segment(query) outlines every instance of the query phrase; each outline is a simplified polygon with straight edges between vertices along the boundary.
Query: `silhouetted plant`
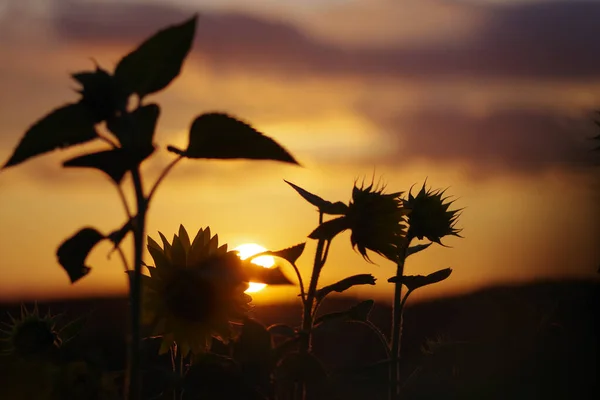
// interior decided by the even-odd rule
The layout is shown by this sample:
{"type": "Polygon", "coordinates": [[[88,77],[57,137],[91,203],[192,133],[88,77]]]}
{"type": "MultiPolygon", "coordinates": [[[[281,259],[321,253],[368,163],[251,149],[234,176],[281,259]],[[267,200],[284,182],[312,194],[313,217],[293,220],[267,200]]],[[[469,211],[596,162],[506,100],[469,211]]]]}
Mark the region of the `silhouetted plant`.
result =
{"type": "MultiPolygon", "coordinates": [[[[134,237],[134,258],[130,276],[130,297],[131,319],[127,377],[125,386],[126,398],[136,400],[140,399],[140,313],[142,285],[142,259],[145,235],[146,217],[150,202],[160,183],[171,169],[182,159],[241,159],[272,160],[295,164],[299,164],[284,148],[246,123],[224,113],[204,113],[195,118],[190,128],[188,146],[184,151],[168,145],[167,150],[178,155],[165,169],[150,189],[146,190],[140,171],[140,165],[155,152],[154,134],[160,113],[160,105],[145,102],[146,96],[163,90],[180,74],[183,63],[190,51],[195,33],[197,15],[182,23],[170,26],[156,33],[119,61],[112,74],[97,65],[95,70],[76,73],[71,77],[81,85],[79,100],[57,108],[30,127],[3,168],[15,166],[34,157],[62,148],[66,148],[96,140],[105,141],[109,147],[104,150],[76,157],[64,162],[62,166],[92,168],[104,172],[117,187],[129,220],[120,228],[109,234],[104,234],[91,227],[85,227],[63,242],[57,252],[58,259],[73,284],[92,270],[86,263],[86,258],[95,245],[104,240],[111,240],[117,250],[124,237],[131,232],[134,237]],[[121,185],[126,174],[131,174],[136,205],[135,213],[131,212],[121,185]],[[100,123],[105,123],[108,132],[99,132],[100,123]]],[[[128,264],[121,251],[126,268],[128,264]]]]}
{"type": "MultiPolygon", "coordinates": [[[[344,319],[365,324],[379,337],[389,357],[389,399],[393,400],[399,396],[399,360],[403,310],[409,295],[417,289],[447,279],[452,271],[449,267],[425,276],[404,276],[404,266],[407,257],[428,248],[433,242],[441,244],[441,238],[449,235],[460,236],[455,226],[459,210],[448,210],[451,203],[446,201],[441,190],[426,190],[425,185],[415,197],[410,190],[407,199],[401,199],[402,192],[385,193],[385,187],[377,188],[372,182],[368,187],[354,185],[351,202],[347,205],[341,202],[331,203],[287,181],[305,200],[317,207],[319,214],[319,225],[308,237],[318,240],[315,260],[308,292],[302,295],[304,309],[302,330],[304,335],[300,350],[306,353],[310,351],[310,340],[313,327],[328,321],[344,319]],[[332,239],[338,234],[351,229],[351,244],[367,261],[371,262],[366,250],[374,252],[397,264],[396,275],[387,281],[395,285],[392,334],[388,345],[384,334],[367,319],[374,302],[365,301],[347,311],[328,314],[315,320],[317,309],[323,298],[332,291],[342,292],[355,285],[376,283],[371,275],[364,274],[347,278],[335,284],[317,290],[319,276],[325,263],[332,239]],[[411,246],[413,240],[426,238],[430,243],[411,246]],[[342,216],[323,222],[324,214],[342,216]],[[406,286],[408,290],[402,297],[402,285],[406,286]]],[[[301,397],[300,390],[297,397],[301,397]]]]}

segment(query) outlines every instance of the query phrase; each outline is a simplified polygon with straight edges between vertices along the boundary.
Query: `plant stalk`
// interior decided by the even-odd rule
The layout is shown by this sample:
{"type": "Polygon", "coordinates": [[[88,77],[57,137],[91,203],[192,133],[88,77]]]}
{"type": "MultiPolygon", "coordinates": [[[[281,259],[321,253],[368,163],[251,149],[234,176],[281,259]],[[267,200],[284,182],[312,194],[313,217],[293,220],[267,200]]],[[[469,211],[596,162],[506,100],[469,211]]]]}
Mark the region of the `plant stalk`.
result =
{"type": "Polygon", "coordinates": [[[389,376],[389,385],[388,400],[396,400],[400,398],[399,388],[400,384],[400,370],[399,365],[403,315],[404,303],[402,300],[402,278],[404,275],[404,268],[407,253],[411,240],[408,236],[405,241],[405,246],[400,252],[397,264],[396,278],[394,294],[393,312],[393,316],[390,351],[391,353],[389,376]]]}
{"type": "Polygon", "coordinates": [[[142,181],[138,166],[131,171],[136,195],[137,211],[137,217],[133,232],[134,236],[134,272],[130,282],[130,340],[128,348],[128,367],[125,387],[127,395],[126,400],[141,400],[141,359],[140,355],[141,349],[141,294],[142,289],[141,280],[142,260],[145,230],[145,224],[147,209],[147,201],[144,195],[142,181]]]}

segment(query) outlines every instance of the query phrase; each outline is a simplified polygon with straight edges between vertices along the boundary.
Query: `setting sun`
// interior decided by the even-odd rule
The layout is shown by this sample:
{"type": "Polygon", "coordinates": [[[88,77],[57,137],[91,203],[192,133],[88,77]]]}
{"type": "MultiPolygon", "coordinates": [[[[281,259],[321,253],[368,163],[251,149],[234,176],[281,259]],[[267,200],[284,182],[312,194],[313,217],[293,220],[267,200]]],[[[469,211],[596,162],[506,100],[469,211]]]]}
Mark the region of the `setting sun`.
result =
{"type": "MultiPolygon", "coordinates": [[[[266,251],[267,249],[257,244],[253,243],[249,243],[247,244],[243,244],[235,248],[234,250],[238,251],[241,259],[245,259],[259,253],[266,251]]],[[[262,266],[266,268],[269,268],[275,265],[275,259],[271,256],[260,256],[253,260],[252,263],[262,266]]],[[[250,282],[249,288],[246,291],[246,293],[252,293],[257,292],[263,289],[267,286],[266,284],[250,282]]]]}

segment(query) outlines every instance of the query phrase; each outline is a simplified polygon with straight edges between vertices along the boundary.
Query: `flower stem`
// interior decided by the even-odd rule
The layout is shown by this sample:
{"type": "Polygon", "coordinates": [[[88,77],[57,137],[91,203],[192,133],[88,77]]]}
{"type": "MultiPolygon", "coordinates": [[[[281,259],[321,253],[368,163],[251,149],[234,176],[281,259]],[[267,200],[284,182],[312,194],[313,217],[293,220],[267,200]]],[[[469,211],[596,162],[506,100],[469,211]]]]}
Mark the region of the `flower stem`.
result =
{"type": "Polygon", "coordinates": [[[183,155],[179,155],[179,156],[170,162],[161,173],[161,175],[159,176],[154,184],[150,190],[148,195],[147,197],[147,201],[149,202],[155,193],[159,185],[178,162],[183,159],[183,155]]]}
{"type": "Polygon", "coordinates": [[[400,373],[399,368],[400,348],[402,331],[403,311],[406,298],[402,299],[402,278],[404,275],[404,269],[407,253],[411,240],[408,236],[405,242],[405,247],[402,249],[398,259],[397,266],[396,278],[394,296],[392,329],[390,350],[391,356],[390,362],[389,385],[388,400],[399,400],[400,373]]]}
{"type": "Polygon", "coordinates": [[[131,171],[136,195],[137,211],[137,219],[133,228],[134,238],[134,272],[130,282],[130,324],[131,324],[128,360],[128,368],[126,380],[127,400],[141,400],[141,374],[140,369],[141,359],[140,355],[141,347],[141,326],[140,322],[141,310],[141,276],[143,248],[145,231],[145,223],[147,208],[147,201],[144,195],[142,181],[138,166],[131,171]]]}

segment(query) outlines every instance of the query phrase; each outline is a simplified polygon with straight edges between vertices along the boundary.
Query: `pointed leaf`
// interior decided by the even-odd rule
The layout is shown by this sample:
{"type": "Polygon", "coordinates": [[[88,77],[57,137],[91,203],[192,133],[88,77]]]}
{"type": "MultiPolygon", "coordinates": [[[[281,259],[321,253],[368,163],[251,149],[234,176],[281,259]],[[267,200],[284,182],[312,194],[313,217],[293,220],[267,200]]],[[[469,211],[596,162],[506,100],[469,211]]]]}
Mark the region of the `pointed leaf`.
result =
{"type": "Polygon", "coordinates": [[[332,240],[336,235],[348,229],[348,222],[345,217],[338,217],[338,218],[325,222],[318,226],[308,237],[312,239],[328,240],[332,240]]]}
{"type": "Polygon", "coordinates": [[[420,275],[413,276],[393,277],[387,280],[391,283],[395,283],[401,280],[404,285],[411,291],[424,286],[440,282],[446,279],[450,276],[452,272],[452,268],[447,268],[435,272],[426,276],[420,275]]]}
{"type": "Polygon", "coordinates": [[[80,103],[68,104],[56,109],[38,121],[28,129],[13,153],[2,169],[19,164],[31,158],[54,150],[60,148],[65,148],[90,141],[98,137],[98,135],[94,126],[95,124],[92,116],[85,106],[80,103]]]}
{"type": "Polygon", "coordinates": [[[412,246],[409,247],[407,251],[406,256],[407,257],[411,255],[419,252],[428,248],[432,243],[430,241],[430,243],[412,246]]]}
{"type": "Polygon", "coordinates": [[[64,162],[63,167],[84,167],[97,169],[107,174],[116,184],[120,184],[126,173],[137,166],[154,152],[154,147],[144,149],[144,153],[139,153],[123,148],[119,148],[92,153],[77,157],[64,162]]]}
{"type": "Polygon", "coordinates": [[[315,327],[323,323],[335,321],[358,321],[362,322],[367,321],[374,304],[374,300],[366,300],[357,304],[346,311],[340,312],[336,312],[323,315],[315,319],[314,323],[315,327]]]}
{"type": "Polygon", "coordinates": [[[256,255],[251,257],[251,259],[263,255],[269,255],[281,258],[286,260],[292,264],[294,264],[302,254],[305,248],[306,243],[300,243],[300,244],[284,249],[276,251],[267,251],[256,255]]]}
{"type": "Polygon", "coordinates": [[[197,17],[195,14],[194,17],[179,24],[173,25],[159,31],[141,44],[138,48],[121,59],[116,68],[114,75],[117,80],[128,93],[135,93],[142,98],[149,94],[162,90],[167,86],[180,74],[183,62],[190,51],[195,34],[197,17]]]}
{"type": "Polygon", "coordinates": [[[96,123],[100,122],[108,119],[115,115],[117,111],[126,109],[129,96],[120,88],[116,84],[112,76],[106,71],[97,65],[95,71],[87,71],[71,74],[72,78],[82,85],[82,89],[78,91],[82,96],[81,102],[92,114],[96,123]]]}
{"type": "Polygon", "coordinates": [[[313,194],[298,186],[286,180],[283,180],[288,184],[302,196],[306,200],[311,204],[317,207],[319,211],[325,214],[334,215],[344,215],[348,210],[348,206],[341,202],[332,203],[332,202],[325,200],[318,196],[313,194]]]}
{"type": "Polygon", "coordinates": [[[373,275],[369,274],[359,274],[344,279],[336,283],[322,288],[316,291],[316,296],[317,300],[321,300],[330,293],[334,291],[337,292],[343,292],[354,286],[359,285],[375,285],[376,280],[373,275]]]}
{"type": "Polygon", "coordinates": [[[226,114],[220,113],[207,113],[201,115],[194,120],[190,129],[188,149],[184,151],[168,146],[169,151],[191,158],[218,159],[239,159],[272,160],[295,164],[299,164],[285,149],[272,139],[257,131],[248,124],[226,114]]]}
{"type": "Polygon", "coordinates": [[[107,127],[118,139],[122,146],[126,148],[137,149],[142,152],[149,148],[154,148],[154,136],[160,112],[160,108],[157,104],[151,103],[138,108],[131,112],[107,120],[107,127]]]}
{"type": "Polygon", "coordinates": [[[85,265],[85,261],[89,253],[96,244],[106,238],[94,228],[86,227],[77,232],[77,233],[63,242],[57,250],[58,261],[67,273],[72,284],[84,276],[88,274],[91,268],[85,265]]]}
{"type": "Polygon", "coordinates": [[[293,285],[293,282],[288,279],[279,267],[265,268],[261,266],[247,262],[244,266],[244,274],[247,280],[252,282],[268,284],[269,285],[293,285]]]}

